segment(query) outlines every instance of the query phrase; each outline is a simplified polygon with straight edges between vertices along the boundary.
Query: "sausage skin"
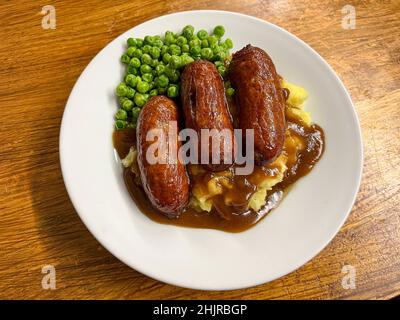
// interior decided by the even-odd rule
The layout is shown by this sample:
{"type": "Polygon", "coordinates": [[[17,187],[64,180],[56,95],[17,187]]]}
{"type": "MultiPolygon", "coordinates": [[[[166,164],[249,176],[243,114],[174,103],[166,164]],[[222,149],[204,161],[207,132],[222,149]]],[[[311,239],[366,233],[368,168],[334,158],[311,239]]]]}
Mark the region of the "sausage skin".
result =
{"type": "Polygon", "coordinates": [[[259,48],[248,45],[235,53],[229,67],[229,78],[235,91],[236,101],[239,108],[239,128],[243,130],[243,136],[245,133],[245,129],[254,129],[254,159],[257,165],[262,165],[272,161],[277,158],[281,152],[284,144],[285,132],[285,101],[279,78],[274,65],[271,59],[265,51],[259,48]]]}
{"type": "MultiPolygon", "coordinates": [[[[209,158],[208,164],[204,164],[205,168],[212,171],[221,171],[226,169],[231,166],[234,160],[234,137],[232,119],[228,108],[223,81],[214,64],[208,61],[202,60],[198,60],[186,66],[182,74],[181,81],[181,98],[185,119],[186,128],[194,129],[197,132],[199,140],[199,159],[201,159],[201,129],[217,129],[219,134],[225,132],[227,139],[223,135],[219,146],[215,149],[219,153],[220,159],[219,163],[212,164],[212,142],[209,138],[208,148],[209,158]],[[229,160],[226,164],[224,161],[225,153],[229,160]]],[[[203,145],[203,148],[208,147],[203,145]]]]}
{"type": "Polygon", "coordinates": [[[169,142],[168,129],[168,125],[170,121],[174,121],[178,124],[178,110],[176,104],[170,99],[164,96],[155,96],[148,101],[143,108],[139,116],[136,129],[138,156],[137,160],[144,191],[153,206],[169,218],[177,218],[183,210],[187,204],[189,199],[189,179],[184,164],[178,160],[178,151],[181,145],[178,136],[171,138],[175,141],[170,141],[172,143],[177,142],[175,163],[149,163],[146,158],[146,154],[149,147],[155,141],[146,141],[146,136],[149,131],[153,129],[161,129],[165,137],[169,142]]]}

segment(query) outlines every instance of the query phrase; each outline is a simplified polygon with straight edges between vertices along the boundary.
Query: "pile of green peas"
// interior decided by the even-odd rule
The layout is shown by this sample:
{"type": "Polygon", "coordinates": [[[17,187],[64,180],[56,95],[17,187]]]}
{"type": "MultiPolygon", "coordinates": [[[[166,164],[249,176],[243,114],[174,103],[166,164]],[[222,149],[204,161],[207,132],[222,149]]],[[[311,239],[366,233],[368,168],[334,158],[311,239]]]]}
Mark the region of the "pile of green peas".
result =
{"type": "MultiPolygon", "coordinates": [[[[120,106],[115,115],[115,129],[135,128],[141,109],[152,96],[165,95],[171,98],[179,98],[181,70],[188,64],[199,59],[212,61],[220,74],[224,76],[226,72],[225,60],[230,56],[230,51],[233,47],[232,40],[228,38],[222,41],[225,31],[223,26],[216,26],[211,34],[202,28],[196,33],[193,26],[188,25],[183,28],[182,32],[177,34],[166,30],[164,37],[158,35],[141,38],[128,38],[127,43],[127,50],[121,57],[121,62],[127,65],[127,70],[123,81],[117,86],[116,91],[120,106]]],[[[226,82],[226,92],[230,95],[234,94],[233,88],[226,82]]]]}

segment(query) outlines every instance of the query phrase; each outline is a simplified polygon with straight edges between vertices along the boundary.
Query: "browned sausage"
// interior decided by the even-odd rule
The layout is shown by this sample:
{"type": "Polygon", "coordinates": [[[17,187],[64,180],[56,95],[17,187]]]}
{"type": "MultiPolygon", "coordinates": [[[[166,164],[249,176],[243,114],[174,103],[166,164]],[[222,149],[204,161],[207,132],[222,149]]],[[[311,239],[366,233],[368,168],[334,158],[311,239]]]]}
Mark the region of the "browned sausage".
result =
{"type": "Polygon", "coordinates": [[[266,52],[259,48],[249,45],[235,53],[229,67],[229,78],[235,90],[236,99],[239,109],[239,126],[245,135],[244,129],[254,129],[254,158],[256,163],[261,165],[274,160],[281,152],[283,147],[285,134],[285,101],[279,78],[274,65],[271,59],[266,52]]]}
{"type": "MultiPolygon", "coordinates": [[[[211,139],[209,139],[208,149],[209,155],[209,164],[205,164],[206,168],[212,171],[220,171],[226,169],[233,163],[234,157],[234,140],[232,119],[228,109],[224,88],[223,81],[214,64],[210,62],[202,60],[198,60],[186,66],[181,78],[181,97],[185,120],[186,127],[193,129],[197,132],[200,144],[201,138],[201,129],[217,129],[218,133],[222,133],[224,128],[227,135],[227,140],[222,136],[221,142],[218,148],[220,159],[219,163],[212,164],[212,148],[211,139]],[[225,153],[227,153],[227,157],[228,163],[224,162],[225,153]],[[226,146],[223,145],[226,141],[226,146]]],[[[199,161],[200,163],[201,150],[201,145],[199,151],[199,161]]]]}
{"type": "MultiPolygon", "coordinates": [[[[176,104],[171,100],[164,96],[157,96],[150,99],[143,108],[138,119],[136,135],[137,135],[138,162],[143,188],[151,203],[154,207],[170,218],[178,217],[187,204],[189,197],[189,181],[184,164],[183,165],[175,154],[176,163],[158,163],[154,164],[148,161],[146,154],[149,147],[155,141],[146,141],[146,136],[149,131],[153,129],[161,129],[168,140],[168,125],[170,121],[178,122],[178,110],[176,104]]],[[[181,144],[177,137],[172,142],[177,142],[177,154],[181,144]]]]}

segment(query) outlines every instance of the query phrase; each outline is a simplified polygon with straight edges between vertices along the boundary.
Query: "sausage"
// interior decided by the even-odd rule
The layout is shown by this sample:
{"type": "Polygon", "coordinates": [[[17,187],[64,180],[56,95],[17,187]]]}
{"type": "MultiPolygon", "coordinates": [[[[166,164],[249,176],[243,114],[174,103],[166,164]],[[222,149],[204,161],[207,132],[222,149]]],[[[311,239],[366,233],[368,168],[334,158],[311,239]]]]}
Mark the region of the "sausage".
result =
{"type": "Polygon", "coordinates": [[[228,76],[235,91],[236,101],[239,108],[239,127],[245,135],[245,129],[254,129],[254,159],[257,165],[262,165],[272,161],[277,158],[282,151],[285,135],[285,101],[279,78],[274,65],[271,59],[265,51],[259,48],[248,45],[235,53],[229,67],[229,72],[228,76]]]}
{"type": "Polygon", "coordinates": [[[181,98],[185,119],[186,128],[194,129],[197,132],[199,140],[199,160],[201,157],[201,149],[208,148],[209,157],[208,164],[203,164],[206,169],[213,171],[221,171],[226,169],[232,165],[234,158],[234,137],[232,119],[228,107],[225,94],[223,81],[214,64],[208,61],[202,60],[198,60],[185,67],[181,77],[181,98]],[[201,129],[217,129],[219,134],[227,133],[221,136],[220,144],[216,149],[219,153],[220,159],[219,163],[212,163],[212,141],[209,137],[208,145],[201,146],[201,129]],[[226,155],[228,161],[223,161],[226,155]]]}
{"type": "Polygon", "coordinates": [[[176,104],[170,99],[164,96],[155,96],[148,101],[143,108],[139,116],[136,129],[138,156],[137,160],[143,187],[144,190],[153,207],[154,207],[169,218],[177,218],[183,210],[187,204],[189,199],[189,179],[184,164],[178,158],[178,151],[181,145],[176,134],[176,138],[169,136],[169,122],[174,120],[178,124],[178,110],[176,104]],[[172,163],[168,162],[160,163],[153,163],[147,159],[146,154],[151,144],[156,143],[153,141],[146,141],[146,136],[151,129],[160,129],[168,143],[176,143],[176,154],[168,156],[174,156],[176,160],[172,163]]]}

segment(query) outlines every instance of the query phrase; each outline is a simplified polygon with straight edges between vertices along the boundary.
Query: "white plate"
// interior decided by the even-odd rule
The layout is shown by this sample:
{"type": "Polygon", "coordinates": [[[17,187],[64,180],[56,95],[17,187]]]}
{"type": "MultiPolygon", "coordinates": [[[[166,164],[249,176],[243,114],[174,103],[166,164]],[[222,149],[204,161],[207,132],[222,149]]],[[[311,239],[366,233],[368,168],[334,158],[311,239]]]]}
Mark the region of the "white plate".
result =
{"type": "Polygon", "coordinates": [[[265,283],[292,272],[311,259],[329,243],[343,224],[353,205],[359,186],[362,168],[362,145],[359,123],[350,96],[333,70],[313,49],[290,33],[272,24],[256,18],[240,14],[220,11],[190,11],[167,15],[148,21],[129,30],[108,44],[90,63],[79,78],[71,93],[63,116],[60,139],[60,159],[65,184],[74,207],[87,227],[103,246],[119,259],[131,267],[155,279],[182,287],[210,290],[238,289],[265,283]],[[167,30],[178,31],[188,24],[192,24],[196,29],[205,28],[210,30],[216,25],[223,24],[226,30],[226,36],[233,39],[235,51],[250,43],[266,50],[272,58],[280,74],[287,80],[303,86],[311,93],[306,106],[315,121],[324,129],[326,136],[326,149],[322,158],[311,173],[296,183],[280,205],[256,226],[242,233],[235,234],[214,230],[185,228],[159,224],[152,221],[139,211],[126,190],[112,145],[113,115],[117,106],[113,91],[123,77],[123,67],[119,61],[128,36],[141,37],[150,34],[163,33],[167,30]]]}

